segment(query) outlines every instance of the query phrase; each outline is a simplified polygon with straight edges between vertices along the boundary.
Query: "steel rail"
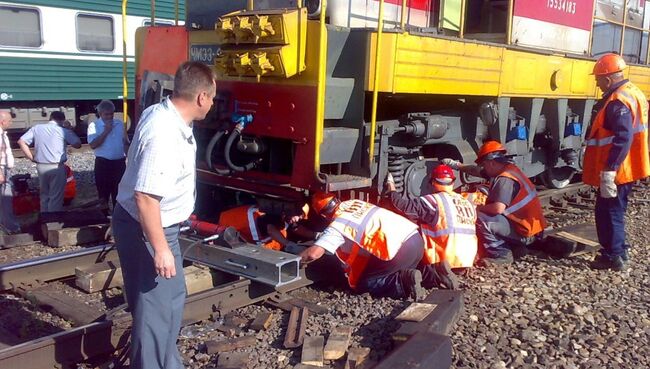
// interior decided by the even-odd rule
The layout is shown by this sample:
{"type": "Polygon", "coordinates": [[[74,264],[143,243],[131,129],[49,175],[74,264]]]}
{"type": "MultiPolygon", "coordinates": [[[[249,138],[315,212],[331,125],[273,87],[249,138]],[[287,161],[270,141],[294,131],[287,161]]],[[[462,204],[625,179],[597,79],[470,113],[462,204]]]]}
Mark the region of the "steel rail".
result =
{"type": "Polygon", "coordinates": [[[77,250],[1,265],[0,266],[0,290],[7,290],[30,285],[43,283],[54,280],[68,277],[74,275],[76,267],[90,266],[98,262],[116,260],[118,259],[117,252],[113,249],[112,244],[105,244],[77,250]]]}
{"type": "MultiPolygon", "coordinates": [[[[13,346],[0,351],[0,368],[40,369],[58,367],[69,367],[93,357],[111,354],[127,345],[131,319],[130,314],[126,313],[123,306],[107,314],[102,320],[77,328],[13,346]]],[[[313,282],[305,274],[303,269],[301,279],[277,289],[260,283],[242,279],[226,282],[214,288],[188,296],[184,309],[183,324],[186,325],[210,318],[215,315],[222,315],[228,312],[272,297],[279,293],[285,293],[308,285],[313,282]]],[[[218,272],[223,279],[236,278],[231,275],[218,272]]]]}

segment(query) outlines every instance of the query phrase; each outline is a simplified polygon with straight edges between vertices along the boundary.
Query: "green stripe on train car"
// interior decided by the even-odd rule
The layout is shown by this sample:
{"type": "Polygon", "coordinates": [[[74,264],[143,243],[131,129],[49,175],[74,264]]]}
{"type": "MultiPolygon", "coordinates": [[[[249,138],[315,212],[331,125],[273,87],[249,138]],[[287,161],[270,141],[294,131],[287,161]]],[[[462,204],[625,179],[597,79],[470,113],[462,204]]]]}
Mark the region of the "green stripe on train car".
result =
{"type": "MultiPolygon", "coordinates": [[[[14,2],[19,4],[46,6],[100,12],[121,14],[122,10],[122,1],[118,0],[24,0],[14,2]]],[[[128,0],[127,14],[131,15],[148,17],[151,13],[151,0],[128,0]]],[[[156,12],[155,16],[161,18],[174,19],[175,13],[175,0],[157,0],[155,4],[156,12]]],[[[185,0],[179,0],[179,19],[184,21],[185,13],[185,0]]]]}
{"type": "MultiPolygon", "coordinates": [[[[32,100],[77,100],[118,99],[122,94],[122,63],[118,61],[75,60],[32,58],[14,58],[2,57],[0,61],[0,81],[3,81],[0,92],[12,97],[6,102],[32,100]]],[[[129,98],[134,98],[134,63],[128,63],[129,98]]]]}

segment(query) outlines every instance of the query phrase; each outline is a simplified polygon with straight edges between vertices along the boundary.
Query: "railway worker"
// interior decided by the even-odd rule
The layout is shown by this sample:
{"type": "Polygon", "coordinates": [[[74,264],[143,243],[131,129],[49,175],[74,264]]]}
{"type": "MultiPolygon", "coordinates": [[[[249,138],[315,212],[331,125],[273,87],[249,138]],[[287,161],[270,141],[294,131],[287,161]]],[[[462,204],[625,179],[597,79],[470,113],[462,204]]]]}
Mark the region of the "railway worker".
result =
{"type": "Polygon", "coordinates": [[[187,62],[180,65],[175,74],[173,95],[158,104],[150,106],[142,114],[129,150],[126,170],[120,184],[112,222],[114,236],[123,274],[126,298],[133,318],[131,338],[131,369],[151,368],[179,369],[184,367],[176,344],[181,325],[186,292],[181,253],[178,237],[181,223],[190,217],[195,203],[195,165],[196,143],[193,134],[192,121],[203,119],[211,108],[216,91],[216,82],[214,74],[210,67],[198,62],[187,62]]]}
{"type": "Polygon", "coordinates": [[[41,212],[54,212],[63,210],[64,194],[67,177],[64,164],[67,160],[66,145],[68,144],[75,148],[81,148],[81,142],[78,136],[73,132],[71,124],[67,121],[63,111],[53,111],[50,116],[50,121],[45,124],[37,124],[20,137],[18,144],[27,159],[35,162],[39,180],[40,208],[41,212]],[[35,155],[30,151],[29,146],[34,143],[35,155]]]}
{"type": "Polygon", "coordinates": [[[479,254],[482,265],[492,265],[509,264],[513,262],[512,249],[530,245],[541,237],[546,226],[546,221],[534,186],[527,177],[512,161],[506,154],[506,149],[501,143],[494,141],[486,141],[480,149],[476,161],[476,165],[464,165],[457,161],[445,158],[443,162],[455,169],[461,170],[476,176],[490,177],[490,189],[485,205],[477,206],[478,216],[476,230],[479,242],[479,254]]]}
{"type": "MultiPolygon", "coordinates": [[[[453,184],[456,178],[452,169],[448,165],[440,164],[434,168],[431,174],[431,182],[434,193],[411,199],[397,192],[391,174],[387,177],[388,197],[392,206],[410,220],[419,224],[425,243],[425,252],[422,262],[433,266],[444,273],[453,276],[447,268],[467,268],[472,266],[477,252],[477,241],[475,226],[477,216],[475,206],[461,195],[453,191],[453,184]]],[[[453,277],[454,283],[452,287],[456,288],[458,284],[453,277]]],[[[424,285],[429,289],[433,286],[424,285]]]]}
{"type": "Polygon", "coordinates": [[[0,192],[0,223],[5,233],[10,234],[20,233],[20,226],[15,217],[13,209],[13,190],[10,178],[11,174],[11,170],[14,166],[14,158],[7,133],[12,123],[12,117],[10,113],[6,111],[0,111],[0,192]]]}
{"type": "Polygon", "coordinates": [[[294,214],[290,213],[274,214],[262,212],[256,205],[243,205],[221,212],[218,224],[222,225],[234,227],[247,242],[254,243],[269,249],[278,250],[282,250],[294,253],[301,248],[297,243],[287,239],[289,230],[300,234],[309,239],[314,237],[315,233],[301,226],[301,221],[306,218],[309,207],[305,205],[301,211],[294,214]]]}
{"type": "Polygon", "coordinates": [[[318,259],[328,252],[337,256],[342,263],[350,288],[361,293],[368,292],[375,297],[408,298],[419,300],[423,297],[422,281],[436,281],[448,286],[452,284],[447,276],[439,274],[437,270],[430,265],[417,270],[418,265],[424,253],[424,242],[416,224],[401,216],[390,211],[360,200],[351,200],[340,202],[332,193],[316,193],[312,198],[312,207],[314,211],[329,220],[330,224],[314,242],[314,244],[299,254],[305,263],[318,259]]]}
{"type": "Polygon", "coordinates": [[[599,254],[590,266],[595,269],[623,270],[627,264],[629,247],[625,239],[624,218],[631,189],[634,181],[650,176],[650,161],[648,155],[648,104],[643,92],[625,78],[622,71],[627,67],[622,57],[615,54],[606,54],[599,59],[595,65],[593,71],[597,86],[602,90],[603,96],[594,107],[595,115],[592,115],[592,122],[586,138],[586,149],[583,168],[583,182],[600,188],[595,207],[595,216],[597,235],[602,248],[599,254]]]}
{"type": "Polygon", "coordinates": [[[99,119],[89,124],[87,130],[87,139],[91,148],[95,151],[94,175],[98,196],[107,210],[110,202],[110,207],[114,208],[119,184],[125,169],[126,148],[128,144],[128,139],[123,121],[114,118],[115,106],[110,100],[102,100],[96,108],[99,119]]]}

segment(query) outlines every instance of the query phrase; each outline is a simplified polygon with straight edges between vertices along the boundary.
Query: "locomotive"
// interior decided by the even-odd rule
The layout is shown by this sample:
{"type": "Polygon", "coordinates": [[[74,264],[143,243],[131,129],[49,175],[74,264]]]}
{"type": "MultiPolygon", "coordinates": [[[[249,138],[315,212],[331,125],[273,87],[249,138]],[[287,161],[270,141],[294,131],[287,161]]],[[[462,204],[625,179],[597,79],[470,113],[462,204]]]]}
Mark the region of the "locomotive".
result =
{"type": "MultiPolygon", "coordinates": [[[[562,188],[581,172],[584,139],[598,92],[591,73],[596,57],[608,52],[619,52],[628,62],[627,77],[649,95],[650,71],[647,66],[650,17],[647,1],[599,0],[303,0],[186,0],[186,27],[140,29],[136,38],[136,85],[140,110],[170,92],[176,65],[185,60],[198,60],[213,66],[218,75],[216,103],[206,120],[194,123],[198,146],[197,180],[200,184],[198,208],[226,202],[227,189],[242,191],[275,201],[300,201],[314,190],[335,191],[345,197],[378,201],[387,173],[391,173],[399,190],[415,197],[428,190],[427,172],[443,157],[472,163],[483,140],[493,139],[503,143],[519,167],[551,188],[562,188]]],[[[472,183],[475,178],[461,177],[463,183],[472,183]]]]}

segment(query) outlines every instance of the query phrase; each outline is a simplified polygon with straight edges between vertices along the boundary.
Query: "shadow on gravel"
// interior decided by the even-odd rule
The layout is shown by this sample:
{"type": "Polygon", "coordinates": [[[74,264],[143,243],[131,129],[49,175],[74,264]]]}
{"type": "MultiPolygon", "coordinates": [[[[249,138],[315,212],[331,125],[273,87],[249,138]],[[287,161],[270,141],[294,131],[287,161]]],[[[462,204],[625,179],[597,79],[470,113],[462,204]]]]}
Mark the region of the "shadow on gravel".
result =
{"type": "Polygon", "coordinates": [[[45,321],[46,317],[39,309],[32,307],[25,301],[12,295],[2,295],[0,298],[0,311],[2,311],[0,318],[0,343],[10,346],[45,336],[64,331],[65,330],[49,322],[45,321]]]}

